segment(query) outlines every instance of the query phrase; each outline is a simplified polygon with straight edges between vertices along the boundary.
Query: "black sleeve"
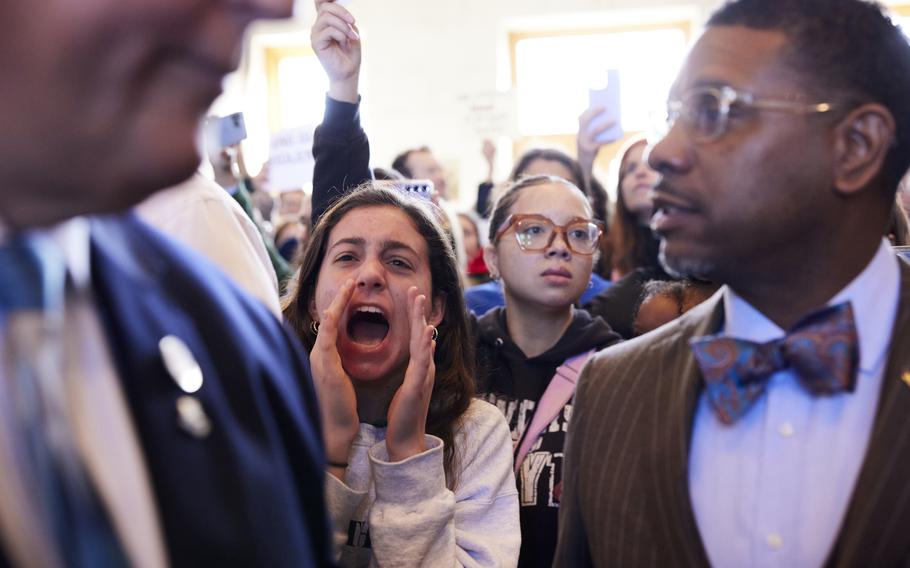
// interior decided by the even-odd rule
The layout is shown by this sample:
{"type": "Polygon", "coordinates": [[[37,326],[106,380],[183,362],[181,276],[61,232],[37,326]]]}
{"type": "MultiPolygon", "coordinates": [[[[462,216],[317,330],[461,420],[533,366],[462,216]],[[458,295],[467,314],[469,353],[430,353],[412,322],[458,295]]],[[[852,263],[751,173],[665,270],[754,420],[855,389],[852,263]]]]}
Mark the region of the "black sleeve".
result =
{"type": "Polygon", "coordinates": [[[325,211],[343,194],[363,182],[372,178],[369,167],[370,153],[368,139],[360,124],[359,103],[355,104],[337,101],[327,96],[323,123],[317,127],[314,135],[313,154],[315,161],[313,181],[312,208],[312,222],[314,226],[325,211]]]}
{"type": "Polygon", "coordinates": [[[492,204],[490,201],[491,196],[494,185],[492,182],[482,182],[478,187],[477,200],[475,206],[475,210],[480,217],[484,219],[488,218],[491,213],[492,204]]]}

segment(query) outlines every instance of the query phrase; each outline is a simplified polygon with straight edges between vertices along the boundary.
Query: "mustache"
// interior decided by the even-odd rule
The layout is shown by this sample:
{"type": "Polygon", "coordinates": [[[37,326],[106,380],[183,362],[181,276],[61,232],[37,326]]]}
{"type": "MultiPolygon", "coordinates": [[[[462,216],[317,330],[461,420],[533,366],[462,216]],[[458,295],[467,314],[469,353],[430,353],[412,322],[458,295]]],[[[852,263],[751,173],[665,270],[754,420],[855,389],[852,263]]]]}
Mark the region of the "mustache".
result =
{"type": "Polygon", "coordinates": [[[667,181],[665,177],[661,176],[658,182],[652,187],[652,192],[677,197],[682,197],[679,193],[678,189],[676,188],[667,181]]]}

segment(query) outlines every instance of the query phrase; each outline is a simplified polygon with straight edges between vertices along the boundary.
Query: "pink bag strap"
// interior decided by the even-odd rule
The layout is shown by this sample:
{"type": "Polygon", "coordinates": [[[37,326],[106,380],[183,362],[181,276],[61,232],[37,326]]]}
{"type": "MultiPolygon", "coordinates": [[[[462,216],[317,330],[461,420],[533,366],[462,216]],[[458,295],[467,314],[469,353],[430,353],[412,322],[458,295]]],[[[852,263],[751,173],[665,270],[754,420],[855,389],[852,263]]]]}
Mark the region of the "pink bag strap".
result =
{"type": "Polygon", "coordinates": [[[534,414],[521,440],[515,456],[514,469],[517,474],[524,459],[538,438],[544,430],[559,414],[562,409],[573,397],[578,376],[583,366],[594,352],[594,349],[570,358],[557,368],[555,373],[537,404],[534,414]]]}

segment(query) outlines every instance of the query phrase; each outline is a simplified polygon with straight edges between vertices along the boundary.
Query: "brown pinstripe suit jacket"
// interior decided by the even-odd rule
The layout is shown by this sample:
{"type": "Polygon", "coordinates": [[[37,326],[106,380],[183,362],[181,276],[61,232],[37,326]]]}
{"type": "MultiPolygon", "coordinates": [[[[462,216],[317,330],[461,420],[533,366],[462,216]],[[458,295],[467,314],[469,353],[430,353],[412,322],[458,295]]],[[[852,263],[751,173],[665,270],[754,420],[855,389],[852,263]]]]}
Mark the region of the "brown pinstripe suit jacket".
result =
{"type": "MultiPolygon", "coordinates": [[[[649,335],[598,352],[583,371],[579,381],[567,444],[559,540],[554,566],[709,566],[690,503],[688,487],[688,454],[696,403],[701,392],[701,377],[687,343],[691,337],[715,333],[724,318],[720,293],[681,318],[649,335]]],[[[903,378],[910,380],[910,265],[901,263],[900,303],[869,447],[841,529],[827,562],[828,566],[910,566],[910,385],[903,378]]]]}

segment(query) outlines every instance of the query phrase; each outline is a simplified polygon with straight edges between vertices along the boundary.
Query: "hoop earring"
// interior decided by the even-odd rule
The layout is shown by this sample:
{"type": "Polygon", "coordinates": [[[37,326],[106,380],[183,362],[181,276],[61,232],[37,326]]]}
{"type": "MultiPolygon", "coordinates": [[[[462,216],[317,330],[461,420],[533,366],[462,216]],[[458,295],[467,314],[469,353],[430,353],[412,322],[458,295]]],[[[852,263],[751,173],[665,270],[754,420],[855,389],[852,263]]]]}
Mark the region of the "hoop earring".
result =
{"type": "Polygon", "coordinates": [[[319,327],[319,322],[314,320],[315,321],[312,321],[310,326],[311,330],[314,335],[318,335],[319,327]]]}
{"type": "Polygon", "coordinates": [[[438,340],[439,334],[438,330],[434,325],[433,330],[433,335],[432,339],[434,342],[438,340]]]}

